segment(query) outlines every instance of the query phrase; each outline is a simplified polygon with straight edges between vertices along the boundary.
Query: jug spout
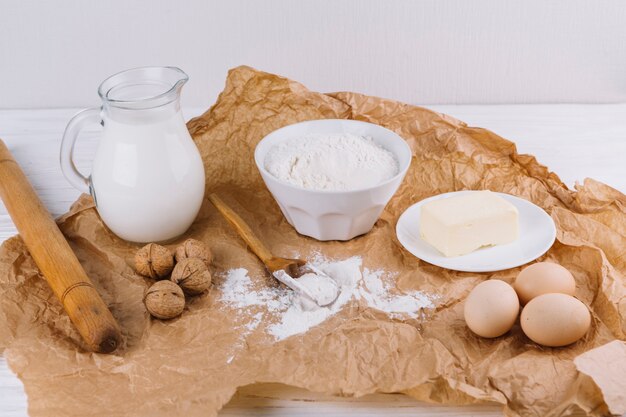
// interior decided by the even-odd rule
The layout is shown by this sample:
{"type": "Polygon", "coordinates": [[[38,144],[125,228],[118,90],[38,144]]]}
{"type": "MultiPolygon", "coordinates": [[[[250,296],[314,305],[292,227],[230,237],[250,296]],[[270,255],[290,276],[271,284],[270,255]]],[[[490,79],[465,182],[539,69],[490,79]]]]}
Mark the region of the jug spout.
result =
{"type": "Polygon", "coordinates": [[[185,85],[189,78],[188,78],[187,74],[186,74],[183,72],[184,77],[182,77],[174,84],[173,88],[177,93],[179,96],[183,86],[185,85]]]}
{"type": "Polygon", "coordinates": [[[125,109],[134,110],[148,109],[162,106],[178,100],[183,86],[190,79],[185,72],[176,67],[141,67],[124,71],[116,74],[103,81],[98,90],[104,106],[108,106],[125,109]]]}

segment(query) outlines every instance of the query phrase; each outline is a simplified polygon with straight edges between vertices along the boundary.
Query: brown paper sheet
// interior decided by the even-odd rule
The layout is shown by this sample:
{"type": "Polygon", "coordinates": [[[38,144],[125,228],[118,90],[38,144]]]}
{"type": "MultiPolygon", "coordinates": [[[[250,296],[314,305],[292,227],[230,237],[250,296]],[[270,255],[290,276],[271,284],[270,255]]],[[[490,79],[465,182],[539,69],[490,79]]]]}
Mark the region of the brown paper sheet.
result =
{"type": "Polygon", "coordinates": [[[190,236],[207,242],[215,255],[215,285],[207,295],[193,298],[181,318],[166,322],[150,319],[142,304],[142,293],[150,282],[134,273],[131,262],[138,245],[126,243],[106,230],[89,198],[84,195],[58,223],[87,271],[124,330],[125,345],[112,356],[85,352],[79,337],[41,276],[18,236],[5,242],[0,252],[0,344],[11,368],[24,381],[32,416],[188,415],[199,416],[215,415],[240,386],[258,382],[278,382],[331,394],[358,396],[375,392],[403,392],[420,400],[453,404],[492,402],[501,404],[509,416],[556,416],[580,412],[596,415],[626,410],[626,399],[612,391],[606,363],[625,364],[625,349],[592,350],[615,340],[626,340],[626,196],[607,186],[589,179],[574,192],[531,156],[517,154],[515,145],[493,133],[419,107],[353,93],[319,94],[287,79],[240,66],[230,72],[223,92],[211,109],[188,125],[204,159],[207,176],[207,190],[216,191],[246,220],[278,256],[295,249],[304,255],[317,250],[334,259],[363,255],[364,266],[398,271],[398,290],[420,289],[441,295],[438,307],[421,321],[396,321],[356,300],[338,314],[308,332],[277,342],[265,333],[265,323],[242,339],[242,327],[249,319],[243,311],[238,314],[219,302],[219,273],[233,267],[247,267],[258,286],[276,285],[234,232],[207,201],[189,232],[169,248],[190,236]],[[450,272],[423,262],[406,253],[395,238],[394,225],[401,212],[414,202],[439,193],[468,189],[487,189],[519,195],[539,205],[551,214],[558,227],[557,242],[543,258],[557,261],[572,271],[577,282],[577,296],[593,310],[593,327],[585,338],[572,346],[558,349],[543,348],[527,340],[517,325],[508,335],[492,340],[478,338],[468,331],[462,317],[462,301],[475,284],[492,277],[511,282],[520,268],[488,274],[450,272]],[[376,123],[393,130],[407,140],[415,155],[404,183],[370,233],[349,242],[320,242],[298,235],[287,223],[260,178],[253,161],[254,145],[272,130],[295,122],[323,118],[351,118],[376,123]]]}
{"type": "Polygon", "coordinates": [[[619,415],[626,414],[626,359],[626,343],[617,340],[591,350],[578,356],[574,361],[576,367],[580,372],[589,376],[593,379],[595,383],[602,391],[603,398],[611,413],[619,415]]]}

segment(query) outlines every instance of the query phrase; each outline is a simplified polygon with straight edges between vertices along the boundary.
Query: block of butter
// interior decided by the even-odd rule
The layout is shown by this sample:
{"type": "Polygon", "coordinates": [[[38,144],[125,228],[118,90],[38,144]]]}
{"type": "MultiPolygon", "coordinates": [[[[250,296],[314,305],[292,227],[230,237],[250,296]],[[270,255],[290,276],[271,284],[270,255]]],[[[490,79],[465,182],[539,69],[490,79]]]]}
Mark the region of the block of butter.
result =
{"type": "Polygon", "coordinates": [[[518,211],[515,206],[495,193],[488,191],[477,191],[466,194],[427,202],[421,207],[420,218],[420,237],[448,257],[464,255],[483,247],[501,244],[510,243],[519,237],[518,211]]]}

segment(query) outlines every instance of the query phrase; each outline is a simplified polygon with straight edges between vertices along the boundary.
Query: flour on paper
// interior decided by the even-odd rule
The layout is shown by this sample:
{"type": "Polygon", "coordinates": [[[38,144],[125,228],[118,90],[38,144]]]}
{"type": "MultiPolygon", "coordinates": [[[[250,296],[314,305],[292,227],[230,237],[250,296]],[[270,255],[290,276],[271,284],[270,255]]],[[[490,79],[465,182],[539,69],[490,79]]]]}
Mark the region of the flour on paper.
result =
{"type": "Polygon", "coordinates": [[[357,256],[343,260],[335,261],[325,259],[318,254],[310,262],[336,281],[339,288],[339,295],[336,301],[329,306],[321,307],[291,290],[284,287],[271,287],[256,289],[246,269],[241,268],[231,269],[225,273],[223,282],[220,287],[221,293],[220,301],[239,311],[250,320],[244,329],[241,337],[244,338],[263,323],[266,323],[265,331],[278,340],[302,333],[320,324],[337,313],[352,300],[364,300],[369,307],[382,311],[392,318],[398,319],[417,318],[425,308],[433,308],[436,296],[418,291],[398,293],[389,282],[394,278],[393,274],[380,270],[373,271],[366,268],[362,270],[362,258],[357,256]],[[246,310],[263,305],[265,312],[257,312],[252,315],[246,310]]]}

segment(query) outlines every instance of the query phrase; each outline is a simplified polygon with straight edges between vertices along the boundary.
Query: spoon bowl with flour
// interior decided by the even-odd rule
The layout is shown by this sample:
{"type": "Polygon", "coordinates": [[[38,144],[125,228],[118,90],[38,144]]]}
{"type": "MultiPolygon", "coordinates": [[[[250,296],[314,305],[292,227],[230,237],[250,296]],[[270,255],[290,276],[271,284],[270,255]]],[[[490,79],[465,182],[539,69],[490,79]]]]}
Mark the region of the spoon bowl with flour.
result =
{"type": "Polygon", "coordinates": [[[299,278],[295,279],[283,270],[277,270],[273,272],[273,276],[279,281],[295,291],[301,296],[307,297],[302,306],[306,310],[310,310],[316,306],[324,307],[333,303],[337,298],[339,294],[339,288],[335,280],[318,269],[309,265],[302,268],[308,269],[312,272],[306,272],[299,276],[299,278]],[[306,301],[311,301],[315,304],[312,305],[306,301]]]}

